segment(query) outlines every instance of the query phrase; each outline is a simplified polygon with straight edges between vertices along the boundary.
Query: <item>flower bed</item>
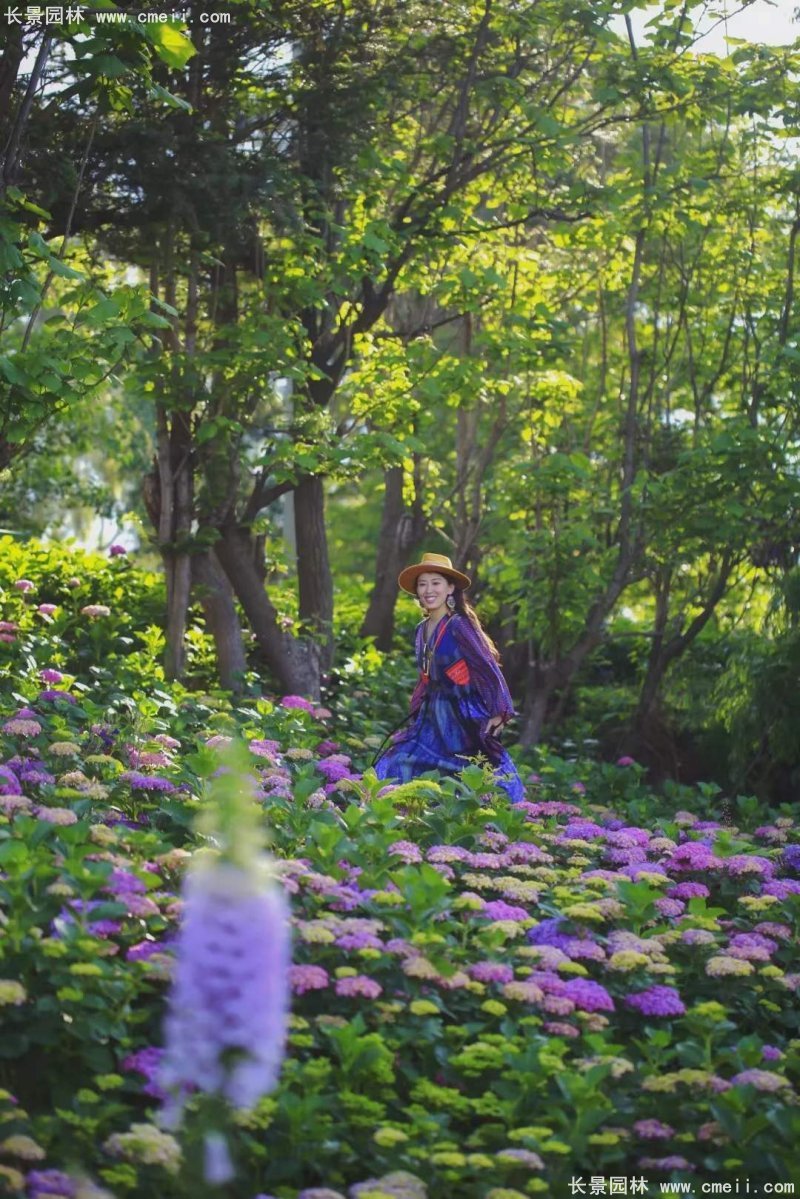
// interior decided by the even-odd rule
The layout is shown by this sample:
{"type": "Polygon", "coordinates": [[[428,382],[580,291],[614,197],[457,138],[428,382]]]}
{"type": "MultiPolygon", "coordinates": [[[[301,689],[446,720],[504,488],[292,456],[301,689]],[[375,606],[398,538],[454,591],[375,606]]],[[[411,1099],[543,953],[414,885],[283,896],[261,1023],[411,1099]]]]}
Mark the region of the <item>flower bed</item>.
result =
{"type": "Polygon", "coordinates": [[[574,1178],[633,1176],[659,1181],[797,1181],[800,955],[800,836],[790,812],[744,831],[730,821],[706,819],[709,794],[685,792],[676,811],[646,791],[635,764],[588,767],[543,757],[524,804],[511,809],[474,765],[457,781],[422,780],[391,789],[362,771],[359,746],[337,744],[335,716],[307,702],[253,698],[233,709],[225,698],[193,695],[161,683],[121,704],[117,693],[48,660],[43,639],[35,662],[7,694],[0,721],[0,903],[3,925],[0,995],[4,1018],[0,1107],[0,1183],[11,1194],[187,1198],[201,1193],[194,1143],[158,1127],[164,1008],[181,908],[180,881],[190,853],[207,838],[200,816],[220,745],[235,735],[247,743],[259,808],[293,913],[292,1011],[288,1049],[276,1091],[231,1121],[236,1180],[224,1193],[243,1197],[492,1199],[569,1194],[574,1178]]]}

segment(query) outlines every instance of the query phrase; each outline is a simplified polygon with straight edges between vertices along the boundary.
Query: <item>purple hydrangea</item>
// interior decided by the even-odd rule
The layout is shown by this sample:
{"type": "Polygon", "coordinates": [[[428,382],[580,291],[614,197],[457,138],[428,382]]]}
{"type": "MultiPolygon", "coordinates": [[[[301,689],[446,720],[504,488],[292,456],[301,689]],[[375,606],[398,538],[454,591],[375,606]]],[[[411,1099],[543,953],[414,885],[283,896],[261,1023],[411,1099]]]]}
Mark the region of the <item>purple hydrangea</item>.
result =
{"type": "Polygon", "coordinates": [[[282,707],[289,709],[298,709],[313,713],[317,705],[303,697],[295,695],[287,695],[282,698],[280,702],[282,707]]]}
{"type": "Polygon", "coordinates": [[[167,1099],[166,1093],[157,1081],[159,1071],[164,1054],[164,1049],[157,1047],[147,1047],[128,1055],[121,1064],[124,1070],[141,1074],[147,1081],[142,1089],[143,1093],[162,1101],[167,1099]]]}
{"type": "Polygon", "coordinates": [[[468,970],[469,975],[476,981],[486,983],[491,982],[506,983],[512,981],[514,977],[514,969],[509,965],[504,963],[488,961],[480,961],[471,965],[468,970]]]}
{"type": "Polygon", "coordinates": [[[128,949],[125,956],[127,961],[147,961],[155,954],[171,952],[174,946],[174,942],[170,939],[165,941],[146,940],[139,942],[128,949]]]}
{"type": "Polygon", "coordinates": [[[173,793],[177,787],[169,780],[157,775],[149,775],[136,771],[126,771],[119,776],[121,780],[128,783],[132,789],[162,793],[173,793]]]}
{"type": "Polygon", "coordinates": [[[684,881],[668,889],[666,893],[667,897],[675,899],[686,900],[693,898],[708,898],[710,895],[710,890],[706,885],[699,882],[691,881],[684,881]]]}
{"type": "Polygon", "coordinates": [[[486,903],[477,915],[493,921],[518,921],[527,920],[529,916],[525,908],[509,904],[503,900],[494,900],[486,903]]]}
{"type": "Polygon", "coordinates": [[[344,755],[333,755],[316,763],[316,770],[323,775],[329,784],[337,782],[343,779],[349,779],[355,777],[350,768],[350,759],[344,755]]]}
{"type": "Polygon", "coordinates": [[[15,772],[21,784],[38,786],[51,785],[55,780],[53,775],[37,759],[14,757],[7,761],[6,766],[15,772]]]}
{"type": "Polygon", "coordinates": [[[122,894],[144,894],[147,889],[143,881],[131,872],[117,868],[112,870],[103,889],[115,895],[122,894]]]}
{"type": "Polygon", "coordinates": [[[564,944],[569,939],[566,935],[559,932],[562,920],[556,917],[543,920],[533,928],[529,929],[526,935],[529,943],[536,945],[551,945],[562,949],[564,944]]]}
{"type": "Polygon", "coordinates": [[[63,702],[74,705],[77,703],[75,696],[66,691],[55,689],[45,689],[40,692],[38,696],[38,701],[51,702],[63,702]]]}
{"type": "Polygon", "coordinates": [[[638,993],[626,996],[624,1001],[626,1005],[638,1011],[643,1015],[666,1017],[683,1015],[686,1010],[678,992],[673,988],[663,985],[655,985],[638,993]]]}
{"type": "Polygon", "coordinates": [[[38,1199],[39,1195],[61,1196],[65,1199],[73,1199],[76,1193],[77,1187],[76,1181],[64,1172],[53,1169],[45,1170],[30,1170],[26,1176],[26,1186],[30,1199],[38,1199]]]}
{"type": "Polygon", "coordinates": [[[6,795],[21,796],[22,790],[18,777],[10,767],[6,765],[0,765],[0,795],[6,795]]]}
{"type": "Polygon", "coordinates": [[[567,824],[563,830],[560,839],[574,839],[589,840],[606,836],[607,830],[592,821],[586,820],[576,820],[567,824]]]}
{"type": "Polygon", "coordinates": [[[634,1132],[642,1139],[671,1139],[674,1135],[674,1129],[670,1126],[656,1119],[642,1119],[634,1123],[633,1128],[634,1132]]]}
{"type": "Polygon", "coordinates": [[[766,895],[771,895],[782,901],[792,894],[800,894],[800,881],[789,879],[772,879],[764,884],[761,889],[761,894],[766,895]]]}
{"type": "Polygon", "coordinates": [[[563,994],[573,1002],[578,1009],[590,1012],[614,1010],[614,1001],[605,987],[593,980],[585,978],[575,978],[567,981],[564,985],[563,994]]]}
{"type": "Polygon", "coordinates": [[[787,846],[783,849],[782,856],[782,861],[785,869],[793,870],[796,873],[800,873],[800,844],[792,844],[787,846]]]}

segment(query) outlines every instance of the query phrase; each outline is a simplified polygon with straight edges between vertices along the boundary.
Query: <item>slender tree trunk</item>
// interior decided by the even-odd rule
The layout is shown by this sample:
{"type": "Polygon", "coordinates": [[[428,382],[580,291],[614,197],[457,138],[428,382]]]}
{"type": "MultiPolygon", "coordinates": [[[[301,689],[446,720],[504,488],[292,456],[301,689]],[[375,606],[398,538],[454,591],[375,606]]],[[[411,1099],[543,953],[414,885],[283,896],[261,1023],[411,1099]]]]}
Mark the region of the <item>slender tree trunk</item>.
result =
{"type": "Polygon", "coordinates": [[[23,25],[10,26],[6,32],[6,44],[0,59],[0,125],[5,127],[10,114],[11,100],[23,57],[23,25]]]}
{"type": "Polygon", "coordinates": [[[165,672],[169,679],[180,679],[185,667],[185,636],[191,585],[191,559],[186,545],[180,543],[189,537],[191,530],[193,487],[190,462],[191,436],[188,414],[175,411],[170,428],[165,409],[158,407],[158,450],[157,459],[160,490],[160,517],[158,531],[158,541],[164,565],[167,593],[165,672]]]}
{"type": "Polygon", "coordinates": [[[241,626],[230,583],[211,550],[192,555],[192,583],[204,613],[206,625],[214,640],[216,652],[219,679],[222,687],[235,693],[241,692],[243,680],[247,665],[241,626]]]}
{"type": "Polygon", "coordinates": [[[304,634],[303,638],[314,678],[312,694],[319,696],[322,673],[331,667],[333,652],[332,622],[333,618],[333,582],[329,562],[325,518],[324,483],[320,476],[306,476],[299,483],[294,492],[294,508],[297,549],[297,574],[299,594],[299,615],[304,634]]]}
{"type": "MultiPolygon", "coordinates": [[[[27,87],[3,151],[2,162],[0,166],[0,192],[4,193],[11,186],[17,182],[18,165],[24,131],[29,117],[34,98],[48,60],[53,34],[45,32],[41,41],[35,62],[29,78],[27,87]]],[[[13,63],[8,63],[9,70],[13,63]]]]}
{"type": "MultiPolygon", "coordinates": [[[[185,639],[192,578],[191,558],[189,548],[194,510],[193,445],[189,397],[183,394],[183,380],[177,380],[177,392],[171,406],[157,405],[157,467],[159,490],[158,542],[164,565],[167,593],[165,672],[169,679],[179,679],[185,670],[185,639]]],[[[165,247],[165,300],[176,307],[175,231],[171,226],[167,231],[165,247]]],[[[197,316],[197,268],[195,260],[190,274],[186,316],[186,349],[192,353],[197,316]]],[[[168,349],[175,352],[181,348],[176,320],[166,337],[168,349]]],[[[155,295],[158,281],[154,268],[151,287],[155,295]]]]}
{"type": "Polygon", "coordinates": [[[419,547],[424,536],[425,520],[420,508],[409,511],[403,503],[404,470],[400,465],[386,469],[382,516],[376,558],[375,581],[367,612],[361,628],[361,637],[374,637],[377,648],[386,651],[391,649],[393,637],[395,607],[398,593],[397,577],[405,562],[419,547]]]}
{"type": "Polygon", "coordinates": [[[668,638],[664,636],[667,615],[668,591],[661,597],[657,591],[657,603],[661,599],[661,611],[657,611],[656,634],[641,689],[634,721],[634,733],[640,738],[656,706],[664,679],[672,663],[682,656],[703,630],[725,594],[735,561],[732,554],[726,553],[721,560],[716,576],[711,583],[702,608],[686,627],[668,638]]]}

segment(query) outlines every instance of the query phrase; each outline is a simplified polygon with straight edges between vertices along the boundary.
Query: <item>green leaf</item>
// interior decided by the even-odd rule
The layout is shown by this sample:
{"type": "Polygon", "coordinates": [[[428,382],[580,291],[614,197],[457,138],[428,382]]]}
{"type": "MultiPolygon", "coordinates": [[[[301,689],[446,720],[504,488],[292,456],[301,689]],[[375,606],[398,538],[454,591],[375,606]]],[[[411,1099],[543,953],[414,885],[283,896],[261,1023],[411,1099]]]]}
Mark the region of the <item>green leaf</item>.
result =
{"type": "Polygon", "coordinates": [[[148,24],[144,26],[146,36],[153,44],[157,54],[165,64],[175,69],[181,69],[197,52],[195,48],[188,37],[180,32],[176,26],[171,24],[148,24]]]}

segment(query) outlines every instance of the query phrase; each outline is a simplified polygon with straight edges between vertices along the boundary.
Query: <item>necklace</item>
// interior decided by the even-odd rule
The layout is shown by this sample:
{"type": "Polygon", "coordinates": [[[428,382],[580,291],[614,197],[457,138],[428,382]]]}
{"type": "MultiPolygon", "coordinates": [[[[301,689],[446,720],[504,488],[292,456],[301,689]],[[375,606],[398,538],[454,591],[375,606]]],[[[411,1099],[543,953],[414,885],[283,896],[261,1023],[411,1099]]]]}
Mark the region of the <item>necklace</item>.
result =
{"type": "Polygon", "coordinates": [[[426,682],[430,679],[430,670],[434,655],[445,631],[449,617],[445,614],[440,620],[435,628],[434,632],[426,638],[423,646],[422,665],[422,675],[426,682]]]}

